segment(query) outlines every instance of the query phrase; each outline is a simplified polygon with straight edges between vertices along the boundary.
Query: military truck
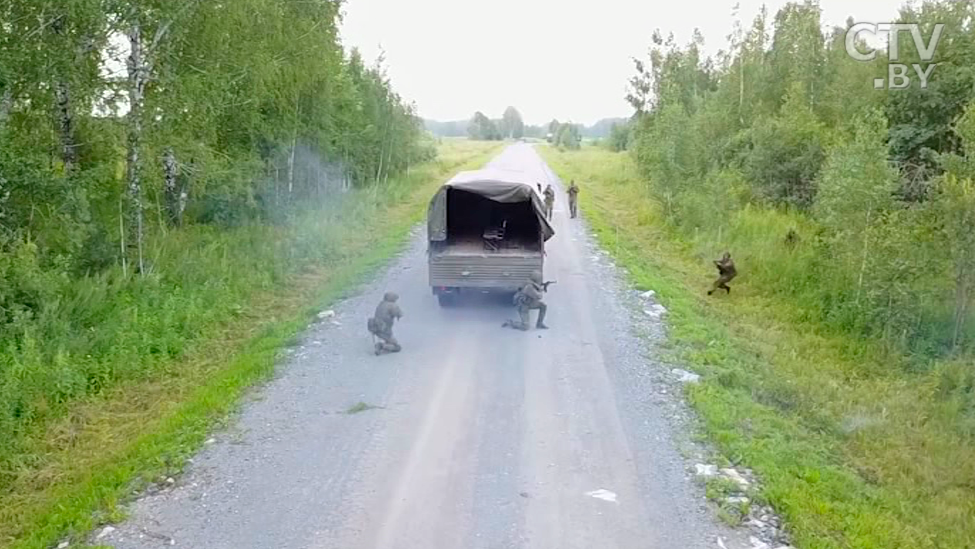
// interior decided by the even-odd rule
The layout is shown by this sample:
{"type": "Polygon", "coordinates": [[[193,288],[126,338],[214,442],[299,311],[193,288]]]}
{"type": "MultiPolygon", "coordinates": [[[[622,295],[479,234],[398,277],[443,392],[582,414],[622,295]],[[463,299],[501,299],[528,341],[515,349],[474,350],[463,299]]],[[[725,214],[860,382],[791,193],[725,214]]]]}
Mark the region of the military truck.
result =
{"type": "Polygon", "coordinates": [[[460,172],[441,187],[431,200],[428,210],[428,241],[429,283],[441,306],[448,306],[460,292],[516,292],[525,282],[533,270],[544,271],[545,244],[555,233],[545,215],[545,209],[537,183],[524,172],[492,168],[460,172]]]}

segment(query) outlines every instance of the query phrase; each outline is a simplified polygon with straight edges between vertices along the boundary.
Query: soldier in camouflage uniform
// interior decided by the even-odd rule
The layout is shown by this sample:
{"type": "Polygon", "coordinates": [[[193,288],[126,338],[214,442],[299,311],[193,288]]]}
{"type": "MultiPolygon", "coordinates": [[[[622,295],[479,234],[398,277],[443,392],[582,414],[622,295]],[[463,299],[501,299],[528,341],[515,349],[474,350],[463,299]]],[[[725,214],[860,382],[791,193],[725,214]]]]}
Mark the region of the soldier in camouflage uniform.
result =
{"type": "Polygon", "coordinates": [[[572,180],[567,190],[570,213],[570,218],[577,218],[577,204],[579,189],[573,180],[572,180]]]}
{"type": "Polygon", "coordinates": [[[377,306],[374,317],[369,319],[367,325],[369,331],[382,341],[375,344],[375,351],[376,355],[391,352],[399,352],[401,348],[394,336],[392,332],[393,325],[395,320],[402,318],[403,314],[397,303],[398,295],[393,292],[387,292],[384,296],[383,301],[377,306]]]}
{"type": "Polygon", "coordinates": [[[737,270],[729,252],[725,252],[720,260],[713,261],[719,272],[719,276],[712,285],[712,289],[707,292],[709,296],[719,289],[725,289],[729,295],[731,287],[726,284],[737,276],[737,270]]]}
{"type": "Polygon", "coordinates": [[[546,213],[546,217],[550,220],[552,219],[555,197],[555,192],[550,183],[546,188],[544,192],[544,201],[546,213]]]}
{"type": "Polygon", "coordinates": [[[534,309],[540,310],[536,324],[536,329],[548,329],[544,322],[548,306],[542,300],[542,295],[546,288],[542,280],[542,274],[538,271],[533,271],[527,283],[515,294],[514,303],[517,307],[520,320],[508,320],[502,326],[525,331],[529,330],[530,320],[530,311],[534,309]]]}

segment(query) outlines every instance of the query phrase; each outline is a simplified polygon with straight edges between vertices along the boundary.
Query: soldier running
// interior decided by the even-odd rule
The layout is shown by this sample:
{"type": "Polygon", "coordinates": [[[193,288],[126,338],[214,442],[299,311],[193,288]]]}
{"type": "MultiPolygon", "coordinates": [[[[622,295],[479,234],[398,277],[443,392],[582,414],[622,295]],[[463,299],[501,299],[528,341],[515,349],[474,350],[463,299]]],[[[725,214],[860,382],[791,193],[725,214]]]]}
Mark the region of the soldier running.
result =
{"type": "Polygon", "coordinates": [[[720,260],[713,261],[719,272],[719,277],[715,280],[707,294],[711,295],[719,289],[725,289],[729,295],[731,290],[727,283],[734,279],[737,275],[737,270],[729,252],[725,252],[720,260]]]}
{"type": "Polygon", "coordinates": [[[374,317],[368,319],[367,327],[370,332],[382,341],[375,343],[375,355],[399,352],[401,348],[391,331],[395,320],[402,318],[403,314],[397,303],[398,295],[393,292],[387,292],[382,302],[377,306],[374,317]]]}
{"type": "Polygon", "coordinates": [[[547,219],[551,220],[552,218],[555,198],[555,192],[551,184],[548,184],[544,192],[544,199],[546,215],[547,219]]]}
{"type": "Polygon", "coordinates": [[[577,218],[577,199],[579,191],[578,187],[573,180],[572,180],[568,189],[567,190],[570,213],[570,218],[577,218]]]}
{"type": "Polygon", "coordinates": [[[515,294],[514,303],[517,307],[520,320],[507,320],[502,326],[525,331],[529,330],[531,310],[535,309],[539,311],[536,327],[538,329],[548,329],[544,322],[548,306],[542,300],[542,294],[547,291],[548,283],[543,283],[540,271],[533,271],[527,283],[515,294]]]}

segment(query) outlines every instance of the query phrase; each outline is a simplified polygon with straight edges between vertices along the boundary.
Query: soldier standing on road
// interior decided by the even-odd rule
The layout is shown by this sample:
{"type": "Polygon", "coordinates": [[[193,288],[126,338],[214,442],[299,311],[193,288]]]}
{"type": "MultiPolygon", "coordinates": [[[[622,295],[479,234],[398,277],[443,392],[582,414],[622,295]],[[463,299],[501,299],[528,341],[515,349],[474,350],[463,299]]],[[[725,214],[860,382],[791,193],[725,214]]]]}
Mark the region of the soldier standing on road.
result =
{"type": "Polygon", "coordinates": [[[382,341],[375,344],[375,354],[379,355],[390,352],[399,352],[401,348],[391,331],[395,320],[402,318],[403,314],[397,303],[398,295],[393,292],[387,292],[382,302],[377,306],[374,317],[369,319],[367,325],[369,331],[382,341]]]}
{"type": "Polygon", "coordinates": [[[544,192],[544,200],[546,211],[547,219],[551,220],[552,218],[555,198],[555,191],[549,183],[544,192]]]}
{"type": "Polygon", "coordinates": [[[567,190],[570,213],[570,218],[577,218],[577,197],[579,192],[579,188],[575,184],[574,180],[572,180],[568,189],[567,190]]]}
{"type": "Polygon", "coordinates": [[[514,301],[519,314],[520,320],[507,320],[502,326],[525,331],[529,330],[531,310],[535,309],[539,311],[536,327],[538,329],[548,329],[544,322],[548,306],[542,300],[542,295],[546,290],[546,285],[542,280],[542,274],[538,271],[533,271],[528,281],[515,295],[514,301]]]}

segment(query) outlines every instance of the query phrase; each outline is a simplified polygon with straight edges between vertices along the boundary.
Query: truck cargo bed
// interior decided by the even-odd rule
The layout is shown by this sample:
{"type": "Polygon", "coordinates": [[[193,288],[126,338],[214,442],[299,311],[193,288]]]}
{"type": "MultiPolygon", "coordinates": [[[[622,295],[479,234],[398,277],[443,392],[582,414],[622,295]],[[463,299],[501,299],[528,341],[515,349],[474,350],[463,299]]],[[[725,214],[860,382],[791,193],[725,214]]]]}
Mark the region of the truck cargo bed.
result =
{"type": "Polygon", "coordinates": [[[503,248],[496,251],[487,251],[480,242],[466,241],[451,244],[439,250],[431,252],[429,262],[429,277],[430,285],[436,287],[509,289],[515,290],[525,283],[532,271],[537,270],[541,271],[544,259],[540,251],[516,247],[503,248]]]}

